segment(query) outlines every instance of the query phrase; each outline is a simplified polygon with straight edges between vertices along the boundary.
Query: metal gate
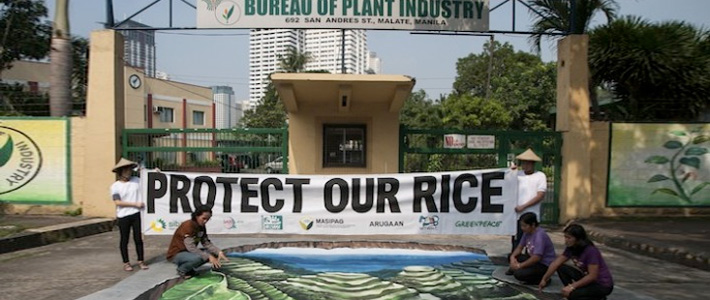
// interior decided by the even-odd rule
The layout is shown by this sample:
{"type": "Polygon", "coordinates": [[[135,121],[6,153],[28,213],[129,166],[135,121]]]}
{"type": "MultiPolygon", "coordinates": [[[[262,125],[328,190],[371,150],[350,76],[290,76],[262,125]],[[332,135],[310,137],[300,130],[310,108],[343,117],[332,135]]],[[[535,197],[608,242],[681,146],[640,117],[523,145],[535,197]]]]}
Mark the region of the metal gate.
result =
{"type": "Polygon", "coordinates": [[[548,179],[548,190],[541,206],[541,223],[556,224],[559,218],[559,207],[558,203],[561,161],[561,148],[562,142],[561,133],[557,132],[499,131],[475,130],[440,129],[411,129],[401,125],[400,130],[399,173],[451,171],[490,168],[502,168],[507,167],[515,160],[515,156],[523,152],[528,148],[532,148],[543,160],[541,164],[536,164],[536,169],[545,173],[548,179]],[[449,137],[449,144],[445,141],[449,137]]]}
{"type": "Polygon", "coordinates": [[[227,173],[288,173],[288,128],[241,128],[239,129],[124,129],[122,139],[123,157],[136,161],[147,168],[159,168],[166,171],[204,172],[227,173]]]}

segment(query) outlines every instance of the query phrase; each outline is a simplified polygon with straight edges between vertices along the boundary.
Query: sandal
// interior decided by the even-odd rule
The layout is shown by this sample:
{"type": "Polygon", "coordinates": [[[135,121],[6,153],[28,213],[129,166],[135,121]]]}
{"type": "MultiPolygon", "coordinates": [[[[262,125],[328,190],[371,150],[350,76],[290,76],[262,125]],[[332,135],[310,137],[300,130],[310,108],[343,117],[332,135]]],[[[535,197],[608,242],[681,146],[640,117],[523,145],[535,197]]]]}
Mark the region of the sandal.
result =
{"type": "Polygon", "coordinates": [[[125,263],[123,267],[123,270],[129,272],[133,271],[134,270],[132,266],[131,267],[130,263],[125,263]]]}
{"type": "Polygon", "coordinates": [[[141,270],[148,270],[149,268],[150,267],[143,262],[139,262],[139,264],[138,265],[141,270]]]}

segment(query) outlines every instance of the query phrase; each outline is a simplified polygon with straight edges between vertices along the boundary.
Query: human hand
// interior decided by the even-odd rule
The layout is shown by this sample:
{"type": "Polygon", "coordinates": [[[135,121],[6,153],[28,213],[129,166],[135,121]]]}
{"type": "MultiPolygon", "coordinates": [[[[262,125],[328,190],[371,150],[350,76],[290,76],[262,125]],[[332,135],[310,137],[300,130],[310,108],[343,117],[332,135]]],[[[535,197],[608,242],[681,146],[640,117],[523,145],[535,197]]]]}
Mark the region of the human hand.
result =
{"type": "Polygon", "coordinates": [[[224,260],[226,262],[230,261],[229,260],[224,253],[225,252],[220,251],[218,255],[218,260],[224,260]]]}
{"type": "Polygon", "coordinates": [[[138,202],[134,204],[136,205],[135,206],[140,209],[144,207],[146,205],[142,202],[138,202]]]}
{"type": "Polygon", "coordinates": [[[522,212],[525,208],[523,206],[519,205],[515,207],[515,212],[518,213],[522,212]]]}
{"type": "Polygon", "coordinates": [[[562,296],[566,298],[570,297],[571,292],[575,289],[571,284],[566,286],[562,289],[562,296]]]}
{"type": "Polygon", "coordinates": [[[538,287],[538,291],[541,292],[542,292],[547,285],[548,279],[543,277],[539,283],[538,287]]]}
{"type": "Polygon", "coordinates": [[[219,259],[218,258],[211,255],[209,257],[209,261],[212,265],[212,266],[213,269],[217,269],[221,267],[221,264],[219,259]]]}

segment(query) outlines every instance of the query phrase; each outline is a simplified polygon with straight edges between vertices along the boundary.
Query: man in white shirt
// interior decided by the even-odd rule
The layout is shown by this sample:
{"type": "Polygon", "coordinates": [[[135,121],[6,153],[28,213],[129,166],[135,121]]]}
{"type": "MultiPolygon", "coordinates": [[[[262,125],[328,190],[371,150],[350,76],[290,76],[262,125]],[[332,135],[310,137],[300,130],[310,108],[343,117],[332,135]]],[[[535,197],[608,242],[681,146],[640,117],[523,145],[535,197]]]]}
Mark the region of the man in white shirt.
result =
{"type": "MultiPolygon", "coordinates": [[[[534,167],[536,162],[540,162],[543,160],[531,150],[533,149],[528,149],[516,157],[519,161],[520,165],[517,176],[518,180],[518,196],[517,205],[515,209],[517,216],[516,220],[523,214],[527,212],[535,213],[538,219],[541,220],[541,203],[547,189],[547,179],[545,174],[539,171],[535,171],[534,167]]],[[[517,233],[513,240],[513,248],[514,250],[522,235],[519,223],[517,225],[517,233]]]]}

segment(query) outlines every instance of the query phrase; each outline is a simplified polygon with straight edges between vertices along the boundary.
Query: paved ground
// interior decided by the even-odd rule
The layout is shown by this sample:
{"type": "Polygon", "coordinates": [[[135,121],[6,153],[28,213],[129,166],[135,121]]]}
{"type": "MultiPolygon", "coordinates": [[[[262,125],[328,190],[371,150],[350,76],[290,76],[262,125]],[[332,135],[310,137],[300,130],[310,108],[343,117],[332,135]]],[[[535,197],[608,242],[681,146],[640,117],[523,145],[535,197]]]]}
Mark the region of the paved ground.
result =
{"type": "MultiPolygon", "coordinates": [[[[164,260],[165,249],[169,236],[147,236],[145,240],[146,258],[152,266],[151,270],[127,272],[121,270],[120,254],[117,249],[118,231],[111,231],[40,247],[0,254],[0,299],[133,299],[150,287],[176,276],[174,267],[164,260]]],[[[616,282],[616,288],[609,300],[657,299],[662,300],[707,299],[707,284],[710,280],[710,272],[651,257],[600,245],[602,251],[609,264],[616,282]]],[[[665,244],[665,248],[658,244],[652,244],[659,249],[680,248],[700,258],[700,253],[708,249],[703,243],[710,241],[707,231],[710,222],[709,218],[679,220],[631,220],[634,222],[622,222],[611,220],[586,221],[585,225],[592,230],[605,233],[607,238],[615,237],[628,242],[635,239],[646,245],[656,242],[665,244]]],[[[483,249],[491,256],[504,256],[509,249],[509,238],[492,236],[282,236],[251,235],[247,236],[214,236],[215,242],[223,248],[280,241],[317,240],[379,240],[461,245],[483,249]]],[[[558,251],[562,249],[563,238],[559,229],[550,229],[551,235],[558,251]]],[[[129,248],[131,257],[135,258],[133,248],[129,248]]],[[[66,219],[70,222],[77,219],[66,219]]]]}

